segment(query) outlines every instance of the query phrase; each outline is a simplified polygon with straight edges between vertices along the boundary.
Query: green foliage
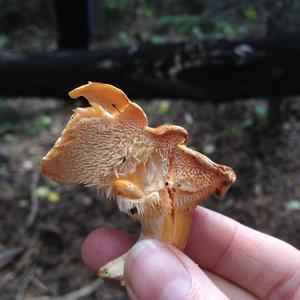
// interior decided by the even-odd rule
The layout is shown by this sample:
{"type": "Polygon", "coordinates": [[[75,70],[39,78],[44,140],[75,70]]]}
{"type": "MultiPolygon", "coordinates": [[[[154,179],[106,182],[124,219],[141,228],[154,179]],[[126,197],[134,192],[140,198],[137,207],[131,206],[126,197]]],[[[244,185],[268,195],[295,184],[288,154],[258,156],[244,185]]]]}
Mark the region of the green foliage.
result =
{"type": "Polygon", "coordinates": [[[245,119],[241,121],[241,125],[243,128],[247,128],[253,126],[254,122],[252,119],[248,118],[245,119]]]}
{"type": "Polygon", "coordinates": [[[123,31],[120,31],[118,34],[118,38],[123,45],[129,46],[131,44],[131,40],[127,33],[123,31]]]}
{"type": "Polygon", "coordinates": [[[163,44],[166,43],[167,40],[165,36],[157,35],[153,35],[152,37],[151,35],[150,41],[151,43],[159,45],[159,44],[163,44]]]}
{"type": "Polygon", "coordinates": [[[289,201],[286,204],[286,209],[289,211],[300,210],[300,200],[298,199],[293,199],[289,201]]]}
{"type": "Polygon", "coordinates": [[[194,35],[198,40],[202,40],[205,36],[205,35],[199,26],[195,26],[192,28],[192,32],[194,35]]]}
{"type": "Polygon", "coordinates": [[[251,7],[246,7],[248,8],[244,8],[243,13],[244,17],[249,21],[256,21],[257,17],[257,13],[255,9],[251,7]]]}
{"type": "Polygon", "coordinates": [[[26,199],[21,199],[19,202],[19,207],[22,208],[27,208],[29,205],[29,201],[26,199]]]}
{"type": "Polygon", "coordinates": [[[5,104],[5,100],[1,99],[0,104],[0,121],[1,119],[0,128],[0,135],[12,134],[12,133],[16,132],[17,129],[20,124],[19,120],[23,120],[27,117],[27,113],[26,111],[21,109],[21,108],[16,109],[8,106],[5,104]]]}
{"type": "Polygon", "coordinates": [[[33,122],[27,123],[26,130],[28,134],[32,135],[36,135],[38,134],[45,129],[49,128],[49,127],[52,123],[52,119],[50,116],[44,115],[40,115],[33,120],[33,122]]]}
{"type": "Polygon", "coordinates": [[[5,120],[1,123],[0,128],[0,135],[4,135],[8,133],[14,132],[16,127],[14,123],[10,121],[5,120]]]}
{"type": "Polygon", "coordinates": [[[217,137],[221,139],[224,139],[232,137],[238,135],[244,130],[248,130],[248,129],[253,127],[260,128],[264,128],[268,126],[269,124],[270,118],[270,114],[269,107],[267,102],[260,102],[255,104],[252,109],[253,110],[251,116],[248,116],[243,118],[239,120],[233,120],[228,123],[224,128],[217,133],[217,137]]]}
{"type": "Polygon", "coordinates": [[[270,114],[268,105],[265,103],[261,103],[257,105],[256,105],[254,109],[254,112],[258,120],[258,122],[261,126],[265,127],[268,126],[270,119],[270,114]]]}
{"type": "Polygon", "coordinates": [[[0,128],[0,135],[4,136],[6,142],[12,144],[16,142],[16,137],[15,139],[14,133],[19,132],[25,130],[26,134],[33,135],[37,135],[42,131],[49,128],[52,123],[52,117],[45,115],[40,115],[32,119],[28,111],[21,108],[16,109],[5,105],[4,99],[0,104],[0,121],[1,119],[0,128]]]}
{"type": "Polygon", "coordinates": [[[38,116],[35,120],[35,125],[40,128],[43,129],[49,127],[49,124],[50,126],[52,122],[52,118],[50,116],[44,115],[40,115],[42,116],[38,116]]]}
{"type": "Polygon", "coordinates": [[[268,109],[267,105],[263,104],[259,104],[255,106],[255,112],[257,115],[258,116],[261,118],[266,118],[268,113],[268,109]]]}
{"type": "Polygon", "coordinates": [[[208,22],[210,16],[210,12],[207,10],[200,14],[191,15],[187,14],[177,15],[167,15],[160,18],[159,23],[160,25],[165,26],[174,26],[176,29],[179,35],[184,35],[190,33],[194,27],[198,26],[200,27],[204,25],[204,24],[208,22]]]}
{"type": "Polygon", "coordinates": [[[197,39],[201,40],[205,37],[220,38],[224,37],[229,38],[233,38],[237,36],[237,31],[233,25],[226,20],[216,18],[211,11],[205,9],[201,14],[193,15],[179,15],[163,16],[158,23],[162,26],[167,26],[174,27],[178,35],[184,35],[193,34],[197,39]]]}
{"type": "Polygon", "coordinates": [[[224,128],[219,132],[218,133],[218,138],[227,138],[232,136],[235,135],[238,129],[238,123],[236,121],[232,121],[230,122],[229,122],[225,128],[224,128]]]}
{"type": "Polygon", "coordinates": [[[18,144],[19,140],[14,134],[12,134],[8,133],[10,134],[5,134],[4,136],[4,140],[7,144],[14,145],[18,144]]]}
{"type": "Polygon", "coordinates": [[[223,36],[227,38],[233,38],[235,37],[237,32],[236,31],[235,27],[227,22],[222,20],[223,21],[220,21],[216,22],[215,30],[213,30],[217,33],[219,33],[223,36]]]}
{"type": "Polygon", "coordinates": [[[50,187],[46,186],[38,186],[35,192],[37,197],[43,199],[47,199],[49,202],[54,203],[58,202],[60,199],[60,195],[54,190],[50,189],[50,187]]]}
{"type": "Polygon", "coordinates": [[[48,195],[48,201],[52,203],[55,203],[59,201],[60,199],[60,195],[55,191],[50,191],[48,195]]]}
{"type": "Polygon", "coordinates": [[[8,171],[6,165],[2,164],[0,166],[0,176],[7,176],[8,175],[8,171]]]}
{"type": "Polygon", "coordinates": [[[126,6],[127,4],[127,0],[105,0],[104,3],[104,7],[108,10],[114,12],[119,12],[123,10],[126,6]]]}
{"type": "MultiPolygon", "coordinates": [[[[219,4],[210,4],[206,1],[190,0],[192,1],[176,0],[153,1],[139,0],[135,1],[123,0],[95,0],[94,13],[94,25],[96,41],[96,45],[105,39],[114,44],[130,45],[134,43],[149,42],[160,44],[170,41],[194,38],[201,40],[206,39],[235,38],[259,32],[264,32],[265,27],[266,15],[272,13],[263,6],[256,3],[224,1],[219,4]]],[[[41,1],[35,0],[26,5],[24,0],[0,0],[0,29],[0,49],[11,49],[24,51],[37,52],[53,50],[56,46],[55,23],[50,21],[53,11],[46,11],[52,6],[44,6],[41,1]],[[39,26],[43,23],[47,26],[39,26]],[[29,7],[33,9],[23,9],[29,7]]],[[[291,6],[295,15],[298,0],[291,6]]]]}
{"type": "Polygon", "coordinates": [[[143,7],[142,5],[141,12],[142,16],[147,17],[145,18],[150,18],[154,16],[154,11],[152,7],[145,5],[143,7]]]}
{"type": "Polygon", "coordinates": [[[226,127],[221,130],[217,135],[218,135],[218,138],[229,138],[237,134],[240,130],[252,127],[255,124],[253,119],[249,118],[246,118],[242,120],[234,120],[228,123],[226,127]]]}
{"type": "Polygon", "coordinates": [[[159,104],[158,110],[160,114],[161,114],[165,115],[169,113],[170,106],[170,102],[167,100],[163,100],[165,101],[161,101],[159,104]]]}
{"type": "Polygon", "coordinates": [[[8,46],[9,42],[9,38],[8,37],[4,35],[0,35],[0,50],[4,49],[8,46]]]}
{"type": "Polygon", "coordinates": [[[48,186],[40,186],[36,189],[36,193],[37,197],[42,198],[46,198],[48,195],[50,191],[50,190],[48,186]]]}

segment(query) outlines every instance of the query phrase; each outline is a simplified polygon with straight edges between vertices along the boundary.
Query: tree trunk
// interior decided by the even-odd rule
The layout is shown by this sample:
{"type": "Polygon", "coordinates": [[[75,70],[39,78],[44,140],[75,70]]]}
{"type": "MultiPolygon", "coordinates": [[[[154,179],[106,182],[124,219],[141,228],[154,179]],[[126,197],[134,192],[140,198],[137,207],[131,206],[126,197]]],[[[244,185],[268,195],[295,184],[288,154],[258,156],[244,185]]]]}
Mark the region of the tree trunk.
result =
{"type": "Polygon", "coordinates": [[[274,96],[300,94],[300,38],[296,35],[275,38],[250,41],[232,41],[190,42],[174,44],[156,45],[148,44],[126,48],[112,49],[103,49],[92,51],[60,51],[46,54],[34,55],[4,52],[0,53],[0,94],[12,96],[64,96],[73,88],[90,81],[107,82],[122,88],[131,97],[141,97],[150,98],[157,97],[201,99],[219,101],[256,96],[274,96]]]}

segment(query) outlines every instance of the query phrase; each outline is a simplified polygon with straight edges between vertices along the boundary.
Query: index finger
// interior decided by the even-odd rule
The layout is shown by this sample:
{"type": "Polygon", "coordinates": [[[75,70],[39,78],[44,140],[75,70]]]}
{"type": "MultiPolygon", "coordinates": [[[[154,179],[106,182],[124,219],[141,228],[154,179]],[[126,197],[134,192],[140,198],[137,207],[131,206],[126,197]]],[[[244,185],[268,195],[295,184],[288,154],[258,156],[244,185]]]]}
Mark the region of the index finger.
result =
{"type": "Polygon", "coordinates": [[[242,287],[261,299],[300,299],[300,253],[297,249],[286,243],[277,239],[249,228],[233,220],[218,213],[209,210],[202,207],[198,207],[195,212],[193,219],[190,237],[185,252],[201,267],[211,271],[242,287]]]}

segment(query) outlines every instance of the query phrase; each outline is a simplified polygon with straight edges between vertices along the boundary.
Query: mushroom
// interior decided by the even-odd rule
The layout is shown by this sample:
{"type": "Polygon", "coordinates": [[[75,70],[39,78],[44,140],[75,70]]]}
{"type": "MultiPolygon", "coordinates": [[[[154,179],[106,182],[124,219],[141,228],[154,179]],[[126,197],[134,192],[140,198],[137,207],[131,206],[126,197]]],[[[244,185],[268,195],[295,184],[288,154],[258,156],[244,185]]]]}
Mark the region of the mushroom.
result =
{"type": "MultiPolygon", "coordinates": [[[[90,82],[73,90],[69,94],[71,98],[85,97],[89,101],[90,107],[84,108],[76,108],[61,136],[56,142],[52,148],[41,161],[41,172],[55,181],[64,184],[82,184],[95,187],[110,199],[116,200],[119,210],[141,223],[141,234],[139,239],[153,238],[173,245],[182,251],[187,243],[193,211],[196,206],[213,193],[223,196],[236,179],[235,172],[229,167],[214,163],[206,156],[187,147],[188,133],[184,128],[173,125],[163,125],[156,128],[148,127],[147,117],[141,107],[128,99],[124,92],[114,86],[106,84],[90,82]]],[[[123,278],[125,254],[102,267],[98,273],[99,277],[116,279],[124,284],[123,278]]]]}

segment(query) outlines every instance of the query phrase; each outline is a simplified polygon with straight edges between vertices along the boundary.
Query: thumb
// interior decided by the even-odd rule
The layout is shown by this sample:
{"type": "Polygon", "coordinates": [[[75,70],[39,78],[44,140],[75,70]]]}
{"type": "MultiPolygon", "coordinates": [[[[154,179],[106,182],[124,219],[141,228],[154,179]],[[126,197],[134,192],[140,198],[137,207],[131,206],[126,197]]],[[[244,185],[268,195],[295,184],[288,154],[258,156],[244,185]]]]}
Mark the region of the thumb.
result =
{"type": "Polygon", "coordinates": [[[128,294],[130,299],[139,300],[150,300],[154,299],[161,300],[190,300],[194,299],[209,300],[229,300],[209,279],[205,274],[193,261],[180,251],[173,247],[154,240],[144,240],[137,243],[128,254],[125,261],[125,281],[128,294]]]}

